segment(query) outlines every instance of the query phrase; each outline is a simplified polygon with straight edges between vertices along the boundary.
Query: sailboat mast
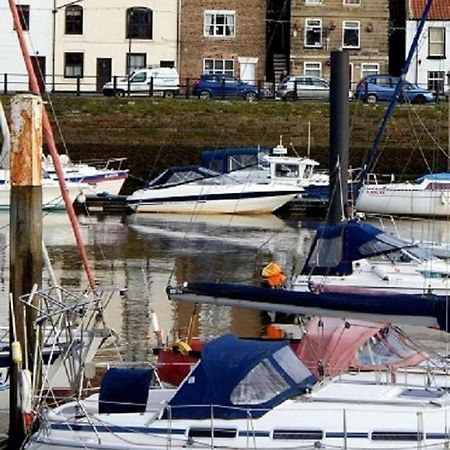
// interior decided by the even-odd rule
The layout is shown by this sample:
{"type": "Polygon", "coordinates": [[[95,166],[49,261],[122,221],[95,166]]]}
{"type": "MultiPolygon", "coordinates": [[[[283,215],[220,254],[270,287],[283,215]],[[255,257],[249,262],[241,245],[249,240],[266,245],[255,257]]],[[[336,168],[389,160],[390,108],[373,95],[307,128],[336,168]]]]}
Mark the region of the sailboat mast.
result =
{"type": "MultiPolygon", "coordinates": [[[[67,189],[63,170],[60,161],[48,115],[44,107],[42,119],[44,135],[53,163],[58,180],[61,192],[67,211],[80,254],[83,266],[85,270],[90,288],[95,293],[96,287],[94,277],[89,264],[80,229],[70,197],[67,189]]],[[[31,92],[40,96],[41,94],[36,75],[34,70],[19,16],[16,4],[14,0],[9,0],[9,5],[22,54],[27,70],[29,78],[31,92]]]]}
{"type": "Polygon", "coordinates": [[[330,190],[330,202],[328,216],[328,223],[332,224],[344,222],[347,218],[348,202],[348,162],[349,128],[349,101],[348,97],[349,79],[349,57],[347,51],[337,50],[331,52],[330,100],[330,152],[329,156],[330,178],[329,188],[330,190]]]}

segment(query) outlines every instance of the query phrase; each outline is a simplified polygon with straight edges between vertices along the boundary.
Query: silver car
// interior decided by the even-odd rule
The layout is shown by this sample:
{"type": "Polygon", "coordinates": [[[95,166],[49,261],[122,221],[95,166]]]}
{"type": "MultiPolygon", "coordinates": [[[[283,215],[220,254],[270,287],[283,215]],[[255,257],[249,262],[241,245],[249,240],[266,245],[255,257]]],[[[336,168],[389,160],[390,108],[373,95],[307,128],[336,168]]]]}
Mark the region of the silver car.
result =
{"type": "MultiPolygon", "coordinates": [[[[329,82],[322,78],[314,76],[302,75],[290,75],[283,79],[283,80],[278,86],[276,92],[276,97],[286,100],[306,99],[327,100],[329,99],[329,82]]],[[[349,100],[353,97],[352,91],[349,91],[349,100]]]]}

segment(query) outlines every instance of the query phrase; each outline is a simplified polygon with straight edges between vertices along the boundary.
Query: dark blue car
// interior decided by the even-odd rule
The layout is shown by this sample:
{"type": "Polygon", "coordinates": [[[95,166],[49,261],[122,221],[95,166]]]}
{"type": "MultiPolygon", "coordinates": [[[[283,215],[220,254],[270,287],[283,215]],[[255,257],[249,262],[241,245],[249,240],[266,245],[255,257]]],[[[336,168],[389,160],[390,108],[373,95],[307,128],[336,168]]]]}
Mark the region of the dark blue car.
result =
{"type": "MultiPolygon", "coordinates": [[[[397,84],[399,80],[399,77],[388,75],[383,75],[375,74],[364,77],[358,84],[355,93],[355,97],[368,103],[375,103],[379,101],[389,101],[392,97],[397,84]]],[[[426,103],[436,101],[435,93],[407,81],[405,80],[398,100],[412,103],[426,103]]]]}
{"type": "Polygon", "coordinates": [[[193,87],[193,95],[194,95],[201,99],[209,99],[213,97],[227,99],[233,99],[240,98],[249,101],[253,101],[264,97],[258,86],[244,82],[230,75],[218,74],[203,74],[193,87]]]}

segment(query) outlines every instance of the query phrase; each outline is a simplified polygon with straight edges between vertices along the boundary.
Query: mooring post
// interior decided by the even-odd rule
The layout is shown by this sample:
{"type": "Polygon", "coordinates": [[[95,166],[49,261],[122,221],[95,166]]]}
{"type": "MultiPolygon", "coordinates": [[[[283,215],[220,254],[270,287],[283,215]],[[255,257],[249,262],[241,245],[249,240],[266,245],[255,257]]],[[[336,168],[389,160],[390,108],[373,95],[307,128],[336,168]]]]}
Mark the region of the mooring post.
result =
{"type": "Polygon", "coordinates": [[[42,190],[41,184],[42,170],[41,166],[42,146],[42,101],[40,97],[28,94],[14,97],[11,102],[11,131],[10,168],[11,172],[10,215],[10,291],[12,298],[10,309],[10,342],[13,349],[13,342],[20,342],[22,355],[11,356],[10,367],[10,413],[9,448],[14,449],[21,448],[25,433],[23,418],[18,406],[18,375],[24,361],[29,361],[28,369],[33,367],[32,350],[34,346],[33,329],[34,314],[27,310],[26,324],[20,297],[31,292],[35,284],[40,287],[42,283],[42,190]],[[27,359],[24,352],[28,352],[27,359]],[[27,342],[28,348],[24,347],[27,342]]]}

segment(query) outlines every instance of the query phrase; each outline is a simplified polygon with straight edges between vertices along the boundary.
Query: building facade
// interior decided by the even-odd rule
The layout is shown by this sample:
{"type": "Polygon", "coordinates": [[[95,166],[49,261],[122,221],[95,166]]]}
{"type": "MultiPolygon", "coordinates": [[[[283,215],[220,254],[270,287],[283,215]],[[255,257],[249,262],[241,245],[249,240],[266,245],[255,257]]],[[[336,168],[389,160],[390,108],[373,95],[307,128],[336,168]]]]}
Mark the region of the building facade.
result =
{"type": "MultiPolygon", "coordinates": [[[[22,29],[26,37],[29,51],[32,57],[32,61],[42,86],[47,81],[51,68],[52,44],[52,18],[53,0],[30,0],[17,6],[22,29]]],[[[27,71],[20,48],[18,38],[13,24],[13,20],[9,5],[8,0],[0,0],[0,82],[1,90],[16,91],[29,91],[27,71]]]]}
{"type": "MultiPolygon", "coordinates": [[[[434,0],[433,5],[430,11],[417,47],[412,60],[407,76],[408,80],[428,89],[439,92],[443,92],[448,90],[450,86],[450,4],[449,0],[434,0]]],[[[409,7],[406,25],[406,45],[407,51],[411,46],[420,20],[426,4],[426,0],[411,0],[409,7]]]]}
{"type": "Polygon", "coordinates": [[[181,0],[180,31],[180,75],[182,80],[188,79],[195,80],[203,73],[218,73],[236,76],[242,80],[253,83],[264,80],[265,68],[266,28],[265,24],[266,12],[266,0],[181,0]]]}
{"type": "Polygon", "coordinates": [[[178,19],[178,0],[112,0],[105,2],[94,0],[87,0],[76,2],[69,2],[65,0],[56,0],[55,27],[54,74],[53,87],[57,90],[74,90],[77,82],[82,84],[82,90],[101,90],[102,85],[114,76],[124,76],[136,69],[147,67],[172,67],[177,65],[178,19]]]}
{"type": "Polygon", "coordinates": [[[374,73],[388,73],[389,53],[389,0],[292,0],[291,7],[291,37],[290,70],[291,74],[299,74],[312,75],[329,78],[330,72],[330,51],[338,49],[343,49],[349,51],[350,67],[350,75],[352,84],[357,83],[363,76],[374,73]]]}

